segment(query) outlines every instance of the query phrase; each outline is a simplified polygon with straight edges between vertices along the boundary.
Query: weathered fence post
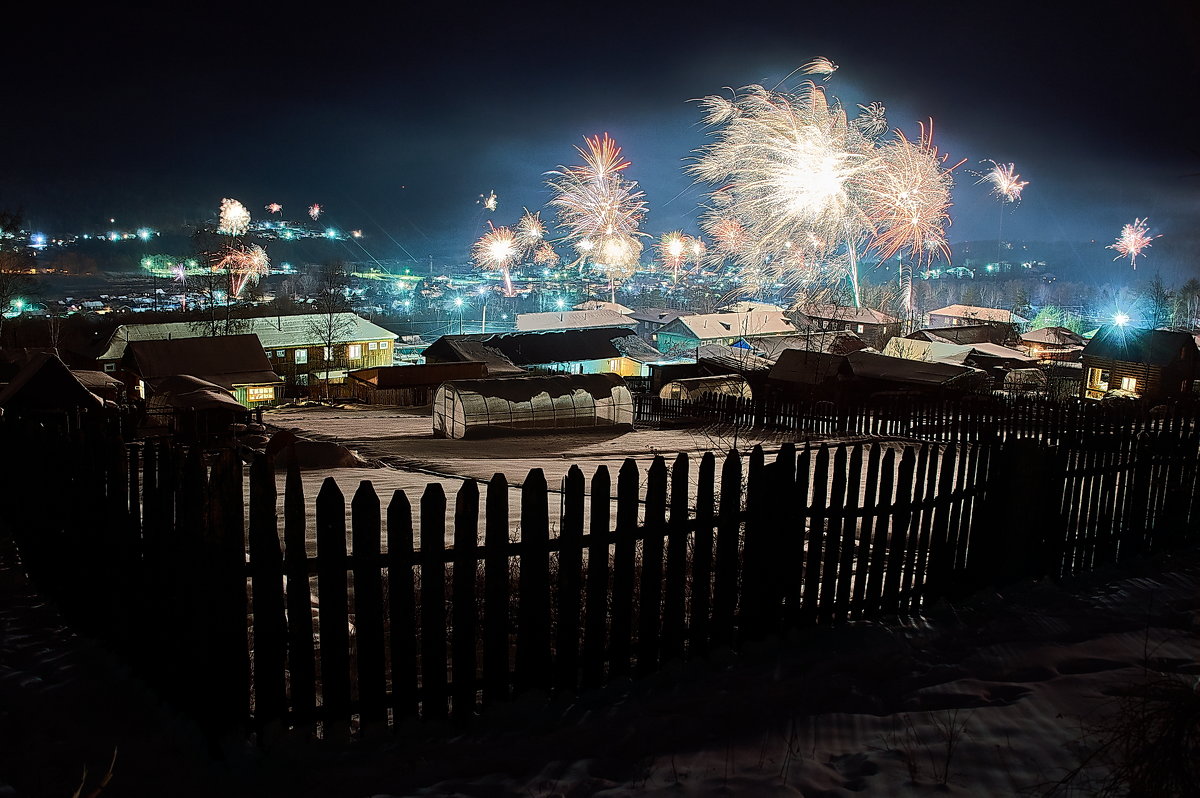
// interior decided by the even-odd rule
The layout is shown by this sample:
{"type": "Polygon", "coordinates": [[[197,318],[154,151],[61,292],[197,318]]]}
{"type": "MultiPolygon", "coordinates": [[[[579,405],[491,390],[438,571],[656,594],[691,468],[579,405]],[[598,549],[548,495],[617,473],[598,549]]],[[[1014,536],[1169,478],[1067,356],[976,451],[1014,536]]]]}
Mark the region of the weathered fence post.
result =
{"type": "Polygon", "coordinates": [[[737,605],[741,516],[742,474],[740,453],[732,449],[726,456],[722,469],[720,498],[714,572],[712,632],[711,638],[713,647],[730,648],[734,645],[734,624],[737,605]]]}
{"type": "Polygon", "coordinates": [[[452,711],[455,722],[462,726],[474,715],[476,705],[477,679],[476,627],[477,621],[476,590],[479,498],[477,484],[472,480],[466,480],[460,486],[456,499],[454,518],[452,597],[452,711]]]}
{"type": "Polygon", "coordinates": [[[389,640],[392,698],[395,726],[402,721],[416,719],[418,710],[417,631],[414,569],[416,561],[411,503],[403,490],[394,490],[386,513],[387,543],[389,640]]]}
{"type": "Polygon", "coordinates": [[[589,537],[582,670],[582,685],[586,688],[598,687],[603,681],[606,639],[607,617],[610,530],[611,482],[607,466],[600,465],[591,480],[591,495],[589,537]]]}
{"type": "Polygon", "coordinates": [[[271,458],[265,454],[256,454],[250,467],[249,548],[252,591],[254,725],[260,747],[270,747],[283,735],[287,710],[286,677],[287,653],[287,625],[284,596],[284,562],[278,534],[276,510],[276,488],[271,458]]]}
{"type": "Polygon", "coordinates": [[[293,451],[288,458],[284,499],[284,527],[286,590],[288,649],[287,657],[290,680],[290,703],[297,732],[309,737],[314,731],[316,700],[316,658],[312,612],[312,603],[306,541],[307,529],[304,490],[299,468],[293,451]]]}
{"type": "Polygon", "coordinates": [[[647,482],[645,517],[643,527],[639,619],[638,628],[637,670],[638,676],[645,676],[657,670],[660,639],[664,543],[666,528],[667,483],[668,477],[664,458],[656,455],[649,470],[647,482]]]}
{"type": "Polygon", "coordinates": [[[562,501],[559,537],[559,554],[557,596],[557,621],[555,655],[555,685],[558,690],[573,694],[578,684],[582,597],[582,575],[585,484],[583,473],[577,465],[572,465],[562,482],[562,501]]]}
{"type": "Polygon", "coordinates": [[[509,665],[510,643],[509,610],[509,487],[505,474],[495,473],[489,483],[486,496],[485,513],[485,565],[483,651],[483,701],[486,706],[509,698],[509,665]]]}
{"type": "Polygon", "coordinates": [[[689,462],[687,454],[679,453],[675,459],[671,472],[670,506],[662,634],[662,658],[664,662],[683,659],[685,638],[685,616],[688,528],[689,520],[689,462]]]}
{"type": "Polygon", "coordinates": [[[316,499],[316,516],[318,599],[322,701],[325,739],[346,741],[349,733],[351,690],[349,651],[347,564],[345,502],[342,492],[332,477],[326,477],[316,499]]]}
{"type": "Polygon", "coordinates": [[[633,608],[638,505],[639,501],[639,471],[635,460],[628,458],[624,462],[618,474],[617,497],[617,519],[616,523],[612,594],[612,617],[610,639],[610,679],[625,678],[630,675],[630,661],[633,627],[633,608]]]}
{"type": "Polygon", "coordinates": [[[424,491],[420,503],[420,545],[421,593],[420,597],[421,687],[422,719],[426,721],[441,721],[447,718],[446,586],[445,557],[445,526],[446,498],[441,483],[428,483],[424,491]]]}
{"type": "Polygon", "coordinates": [[[688,637],[688,654],[693,657],[708,652],[708,638],[714,532],[715,455],[711,452],[706,452],[701,459],[698,476],[696,504],[696,529],[692,557],[692,593],[691,616],[688,637]]]}
{"type": "Polygon", "coordinates": [[[542,469],[531,469],[521,488],[521,548],[515,665],[515,691],[548,690],[552,683],[552,659],[550,625],[548,488],[542,469]]]}
{"type": "Polygon", "coordinates": [[[387,702],[382,578],[381,573],[381,508],[379,499],[371,482],[362,480],[351,501],[355,626],[355,647],[360,725],[364,734],[387,724],[387,702]]]}

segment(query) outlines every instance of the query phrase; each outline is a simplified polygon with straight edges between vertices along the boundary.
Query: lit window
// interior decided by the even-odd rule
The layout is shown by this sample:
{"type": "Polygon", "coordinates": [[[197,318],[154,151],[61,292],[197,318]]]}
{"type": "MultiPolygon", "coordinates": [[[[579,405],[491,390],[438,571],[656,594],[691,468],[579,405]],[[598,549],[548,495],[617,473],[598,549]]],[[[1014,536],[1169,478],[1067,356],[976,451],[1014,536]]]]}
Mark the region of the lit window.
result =
{"type": "Polygon", "coordinates": [[[387,341],[381,341],[378,345],[379,349],[385,349],[389,348],[389,342],[387,341]]]}
{"type": "Polygon", "coordinates": [[[308,360],[308,350],[305,348],[302,348],[294,350],[294,362],[297,364],[306,364],[308,360]]]}
{"type": "Polygon", "coordinates": [[[859,324],[856,331],[860,334],[864,332],[864,326],[865,325],[859,324]]]}
{"type": "Polygon", "coordinates": [[[1132,392],[1137,392],[1137,379],[1133,377],[1121,377],[1121,389],[1132,392]]]}
{"type": "Polygon", "coordinates": [[[285,358],[286,354],[284,350],[276,350],[275,354],[277,358],[281,358],[279,359],[285,358]]]}
{"type": "Polygon", "coordinates": [[[308,385],[309,375],[305,373],[296,375],[295,379],[296,385],[308,385]]]}
{"type": "Polygon", "coordinates": [[[347,357],[352,360],[361,358],[363,353],[362,344],[350,344],[347,348],[347,357]]]}
{"type": "Polygon", "coordinates": [[[251,403],[256,402],[272,401],[275,397],[275,391],[274,386],[266,386],[264,387],[249,387],[246,389],[247,397],[247,402],[251,403]]]}
{"type": "Polygon", "coordinates": [[[104,363],[104,371],[110,373],[115,372],[115,363],[104,363]]]}
{"type": "Polygon", "coordinates": [[[332,347],[323,347],[323,356],[324,360],[329,361],[333,360],[333,351],[332,347]]]}
{"type": "Polygon", "coordinates": [[[272,357],[272,350],[266,349],[268,350],[264,350],[267,357],[270,358],[272,357]]]}
{"type": "Polygon", "coordinates": [[[1097,368],[1090,368],[1088,374],[1088,387],[1100,391],[1107,391],[1109,383],[1110,375],[1108,371],[1097,368]]]}
{"type": "Polygon", "coordinates": [[[369,342],[368,345],[368,350],[373,351],[377,350],[378,346],[379,345],[375,342],[369,342]]]}

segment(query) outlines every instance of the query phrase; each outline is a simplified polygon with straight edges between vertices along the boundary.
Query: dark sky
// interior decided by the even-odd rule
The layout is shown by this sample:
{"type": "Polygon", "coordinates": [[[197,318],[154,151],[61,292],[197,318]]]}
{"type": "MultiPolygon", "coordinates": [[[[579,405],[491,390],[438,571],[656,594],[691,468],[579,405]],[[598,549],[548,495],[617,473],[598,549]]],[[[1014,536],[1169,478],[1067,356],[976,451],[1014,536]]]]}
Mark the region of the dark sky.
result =
{"type": "Polygon", "coordinates": [[[214,216],[222,196],[238,197],[259,217],[266,202],[278,201],[295,217],[312,201],[326,206],[330,224],[363,229],[374,255],[462,257],[488,218],[475,200],[492,189],[501,197],[495,224],[514,223],[523,206],[539,210],[548,199],[543,172],[576,161],[581,137],[607,131],[621,143],[651,206],[644,229],[654,235],[677,228],[693,231],[700,191],[682,169],[690,153],[706,139],[693,98],[750,83],[773,84],[816,55],[841,65],[826,87],[849,108],[876,99],[887,105],[889,122],[915,137],[918,122],[932,116],[940,149],[968,162],[956,172],[951,242],[996,237],[1002,208],[970,174],[984,157],[1014,164],[1029,184],[1022,204],[1005,212],[1004,236],[1037,240],[1105,240],[1136,216],[1150,217],[1160,261],[1194,264],[1200,223],[1199,18],[1189,2],[1093,3],[1077,12],[1051,8],[1056,3],[727,3],[642,8],[635,4],[453,4],[436,11],[417,3],[396,3],[390,12],[328,2],[313,10],[285,3],[128,11],[110,6],[73,16],[58,8],[8,27],[0,51],[7,67],[6,118],[0,130],[0,207],[23,207],[31,224],[52,233],[105,227],[111,215],[127,228],[214,216]]]}

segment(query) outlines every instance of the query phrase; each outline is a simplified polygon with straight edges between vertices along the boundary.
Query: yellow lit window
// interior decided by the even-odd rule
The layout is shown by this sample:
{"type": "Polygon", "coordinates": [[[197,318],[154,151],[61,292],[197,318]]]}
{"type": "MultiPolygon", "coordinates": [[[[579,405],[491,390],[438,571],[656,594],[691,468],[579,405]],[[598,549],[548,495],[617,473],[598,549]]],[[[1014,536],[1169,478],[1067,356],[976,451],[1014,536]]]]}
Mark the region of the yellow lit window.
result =
{"type": "Polygon", "coordinates": [[[1121,377],[1121,389],[1132,392],[1137,392],[1137,379],[1132,377],[1121,377]]]}
{"type": "Polygon", "coordinates": [[[362,344],[350,344],[347,348],[347,357],[352,360],[355,359],[360,359],[363,355],[363,351],[362,344]]]}
{"type": "Polygon", "coordinates": [[[274,386],[247,387],[247,402],[257,402],[272,401],[275,397],[275,391],[274,386]]]}

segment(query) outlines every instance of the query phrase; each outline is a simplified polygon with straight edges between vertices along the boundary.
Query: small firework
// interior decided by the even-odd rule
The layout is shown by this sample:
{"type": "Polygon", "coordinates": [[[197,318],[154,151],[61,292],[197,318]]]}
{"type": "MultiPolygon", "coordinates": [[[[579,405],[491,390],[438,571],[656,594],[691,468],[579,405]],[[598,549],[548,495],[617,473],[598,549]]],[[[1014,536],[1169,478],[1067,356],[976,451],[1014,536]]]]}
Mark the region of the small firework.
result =
{"type": "Polygon", "coordinates": [[[816,57],[811,61],[802,66],[800,70],[803,74],[814,75],[823,75],[826,81],[839,68],[836,64],[827,58],[823,57],[816,57]]]}
{"type": "Polygon", "coordinates": [[[1020,175],[1016,174],[1014,164],[1010,163],[1002,165],[989,159],[993,168],[984,173],[976,173],[979,178],[976,184],[990,183],[992,195],[1006,202],[1020,202],[1022,191],[1029,183],[1020,179],[1020,175]]]}
{"type": "Polygon", "coordinates": [[[361,229],[352,230],[350,234],[352,238],[358,239],[363,237],[363,233],[361,229]]]}
{"type": "Polygon", "coordinates": [[[480,202],[487,211],[495,211],[498,206],[498,197],[493,190],[486,195],[480,195],[480,202]]]}
{"type": "Polygon", "coordinates": [[[867,105],[858,105],[860,112],[852,123],[862,134],[870,138],[877,138],[887,131],[888,126],[885,107],[880,102],[872,102],[867,105]]]}
{"type": "Polygon", "coordinates": [[[543,242],[536,250],[533,257],[533,262],[548,269],[558,265],[560,258],[551,245],[547,242],[543,242]]]}
{"type": "Polygon", "coordinates": [[[281,213],[282,209],[282,204],[272,202],[265,206],[265,210],[272,214],[281,213]]]}
{"type": "Polygon", "coordinates": [[[308,211],[309,216],[315,221],[318,221],[323,211],[322,205],[315,203],[309,206],[308,211]]]}
{"type": "Polygon", "coordinates": [[[490,230],[477,241],[472,250],[472,258],[478,267],[485,270],[497,270],[501,272],[504,283],[504,294],[510,297],[514,295],[510,273],[510,265],[519,253],[520,247],[513,231],[507,227],[496,228],[489,223],[490,230]]]}
{"type": "Polygon", "coordinates": [[[220,208],[220,218],[218,228],[218,233],[234,236],[244,235],[248,230],[251,217],[247,208],[237,200],[223,197],[220,208]]]}
{"type": "Polygon", "coordinates": [[[661,237],[656,247],[659,257],[665,265],[671,268],[676,278],[683,263],[688,256],[687,242],[682,231],[674,231],[665,234],[661,237]]]}
{"type": "Polygon", "coordinates": [[[249,247],[231,246],[226,249],[222,256],[213,266],[213,271],[224,271],[230,275],[230,294],[235,297],[239,296],[246,285],[257,282],[260,278],[268,274],[270,262],[266,252],[259,245],[250,245],[249,247]]]}
{"type": "Polygon", "coordinates": [[[540,212],[531,212],[526,209],[519,220],[516,227],[517,237],[523,249],[528,250],[535,248],[544,240],[547,231],[544,223],[540,218],[540,212]]]}
{"type": "Polygon", "coordinates": [[[1132,266],[1136,271],[1136,259],[1143,251],[1151,246],[1153,240],[1162,235],[1149,236],[1148,232],[1147,219],[1137,219],[1131,224],[1124,225],[1119,236],[1114,243],[1105,247],[1113,249],[1119,253],[1114,260],[1129,256],[1132,266]]]}

